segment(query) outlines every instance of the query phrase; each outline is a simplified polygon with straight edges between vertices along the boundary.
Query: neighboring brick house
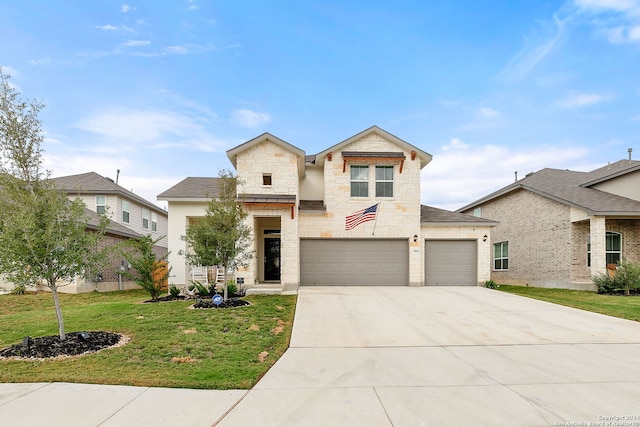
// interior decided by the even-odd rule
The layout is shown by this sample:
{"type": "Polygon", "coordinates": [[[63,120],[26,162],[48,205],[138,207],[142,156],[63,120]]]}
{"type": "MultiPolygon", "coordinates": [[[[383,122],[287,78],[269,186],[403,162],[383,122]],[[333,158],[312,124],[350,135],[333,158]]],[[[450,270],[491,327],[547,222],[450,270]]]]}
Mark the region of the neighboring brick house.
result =
{"type": "Polygon", "coordinates": [[[74,293],[88,292],[93,290],[108,291],[120,289],[129,289],[137,287],[134,283],[128,282],[117,273],[119,268],[128,266],[115,249],[116,245],[127,239],[149,235],[155,240],[160,239],[154,249],[158,256],[164,256],[167,252],[168,216],[166,211],[132,192],[122,187],[109,178],[104,177],[94,172],[82,174],[52,178],[58,189],[63,190],[70,199],[81,198],[87,207],[87,213],[90,219],[88,225],[90,229],[95,228],[99,221],[98,215],[107,214],[110,220],[102,245],[115,248],[109,255],[109,261],[100,272],[100,276],[93,278],[78,278],[72,284],[60,288],[61,292],[74,293]]]}
{"type": "Polygon", "coordinates": [[[499,283],[577,289],[596,289],[591,280],[592,274],[601,273],[623,258],[640,264],[640,161],[622,160],[590,172],[550,169],[543,169],[472,203],[457,211],[495,220],[500,223],[491,234],[493,253],[492,279],[499,283]]]}
{"type": "MultiPolygon", "coordinates": [[[[301,285],[476,285],[490,278],[490,246],[488,240],[494,221],[420,205],[420,172],[431,160],[431,155],[375,126],[314,155],[307,155],[300,149],[268,133],[264,134],[228,151],[227,155],[243,184],[239,191],[249,214],[248,222],[253,232],[254,256],[248,268],[235,273],[252,292],[295,291],[301,285]],[[349,216],[368,207],[371,220],[351,228],[346,221],[349,216]]],[[[217,179],[189,177],[159,195],[158,199],[168,201],[170,264],[174,272],[172,282],[181,287],[190,281],[189,267],[179,253],[187,249],[182,238],[190,221],[203,215],[208,200],[217,195],[217,179]]]]}

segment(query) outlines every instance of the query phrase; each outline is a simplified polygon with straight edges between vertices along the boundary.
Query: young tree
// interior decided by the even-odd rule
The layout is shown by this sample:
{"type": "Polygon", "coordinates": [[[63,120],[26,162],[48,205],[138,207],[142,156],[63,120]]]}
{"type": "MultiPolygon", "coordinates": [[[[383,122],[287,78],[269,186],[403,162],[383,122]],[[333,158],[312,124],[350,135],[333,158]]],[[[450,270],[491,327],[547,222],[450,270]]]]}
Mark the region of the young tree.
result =
{"type": "Polygon", "coordinates": [[[41,123],[37,116],[43,105],[36,101],[26,102],[21,100],[17,91],[9,83],[9,77],[0,70],[0,249],[0,272],[9,280],[17,284],[34,284],[43,282],[51,290],[56,312],[60,339],[66,339],[63,319],[58,294],[58,287],[95,267],[100,259],[100,253],[97,249],[97,244],[103,233],[109,219],[105,218],[93,231],[87,231],[88,218],[83,202],[79,199],[70,202],[63,193],[57,190],[48,172],[43,172],[42,134],[41,123]]]}
{"type": "Polygon", "coordinates": [[[168,253],[158,259],[152,248],[163,238],[153,240],[151,236],[147,235],[139,238],[128,240],[123,244],[122,255],[127,262],[131,265],[133,271],[125,270],[122,274],[127,278],[134,281],[146,291],[148,292],[153,301],[157,301],[162,291],[169,276],[170,272],[166,264],[168,253]]]}
{"type": "Polygon", "coordinates": [[[228,272],[242,266],[246,266],[248,260],[253,256],[250,250],[251,242],[251,229],[246,223],[247,213],[244,209],[242,201],[238,199],[237,188],[239,184],[238,179],[230,171],[222,170],[219,172],[218,191],[217,196],[212,197],[207,206],[205,216],[187,227],[186,235],[182,237],[191,250],[181,252],[191,265],[217,265],[223,268],[225,272],[224,287],[224,299],[228,299],[227,290],[228,272]]]}

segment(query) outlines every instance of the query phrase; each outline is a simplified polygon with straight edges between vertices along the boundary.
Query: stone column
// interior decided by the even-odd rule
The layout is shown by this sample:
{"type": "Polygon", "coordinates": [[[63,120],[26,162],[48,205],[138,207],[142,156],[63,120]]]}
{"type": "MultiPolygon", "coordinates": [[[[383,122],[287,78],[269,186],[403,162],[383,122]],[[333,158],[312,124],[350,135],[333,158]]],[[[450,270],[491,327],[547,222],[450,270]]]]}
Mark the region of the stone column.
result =
{"type": "Polygon", "coordinates": [[[606,273],[606,221],[604,216],[590,216],[590,230],[591,252],[591,275],[599,273],[606,273]]]}

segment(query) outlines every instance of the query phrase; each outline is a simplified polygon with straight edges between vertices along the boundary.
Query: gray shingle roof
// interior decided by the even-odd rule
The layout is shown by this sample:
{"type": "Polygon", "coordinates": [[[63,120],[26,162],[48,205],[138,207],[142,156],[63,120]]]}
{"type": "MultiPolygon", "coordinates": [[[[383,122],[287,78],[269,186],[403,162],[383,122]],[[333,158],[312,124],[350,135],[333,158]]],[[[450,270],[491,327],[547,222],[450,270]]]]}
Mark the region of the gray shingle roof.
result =
{"type": "MultiPolygon", "coordinates": [[[[110,220],[106,230],[107,234],[112,234],[125,237],[134,238],[141,237],[142,235],[116,222],[110,220]]],[[[100,216],[95,212],[85,208],[85,213],[88,217],[87,228],[96,230],[98,228],[100,221],[100,216]]]]}
{"type": "Polygon", "coordinates": [[[640,215],[640,202],[624,197],[592,188],[586,185],[593,185],[624,174],[640,169],[640,162],[624,160],[590,172],[580,172],[565,170],[545,168],[470,204],[458,210],[458,212],[465,211],[516,190],[521,189],[527,190],[559,202],[585,210],[591,214],[616,216],[633,215],[640,215]]]}
{"type": "Polygon", "coordinates": [[[188,177],[177,184],[158,195],[158,200],[183,199],[208,199],[219,196],[219,182],[221,178],[213,177],[188,177]]]}
{"type": "Polygon", "coordinates": [[[94,172],[88,172],[88,173],[52,178],[58,189],[63,190],[68,194],[87,195],[99,195],[118,194],[128,199],[136,201],[142,205],[162,214],[166,216],[166,212],[159,207],[134,193],[117,184],[113,180],[104,177],[94,172]]]}
{"type": "Polygon", "coordinates": [[[450,225],[455,224],[484,225],[497,226],[498,222],[465,214],[445,210],[429,206],[421,205],[421,223],[430,223],[428,224],[438,223],[450,225]]]}

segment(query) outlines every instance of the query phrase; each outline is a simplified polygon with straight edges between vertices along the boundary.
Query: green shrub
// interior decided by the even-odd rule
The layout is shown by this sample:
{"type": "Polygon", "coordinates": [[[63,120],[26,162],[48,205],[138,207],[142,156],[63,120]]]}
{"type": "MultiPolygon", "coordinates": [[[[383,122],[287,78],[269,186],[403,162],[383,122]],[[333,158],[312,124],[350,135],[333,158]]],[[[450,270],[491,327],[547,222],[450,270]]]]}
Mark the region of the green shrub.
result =
{"type": "Polygon", "coordinates": [[[484,284],[486,288],[493,289],[499,288],[499,286],[495,281],[491,280],[486,280],[484,284]]]}
{"type": "Polygon", "coordinates": [[[174,285],[172,284],[169,289],[169,294],[173,297],[175,298],[176,297],[180,294],[180,289],[174,285]]]}
{"type": "Polygon", "coordinates": [[[196,290],[196,291],[200,296],[204,297],[209,295],[209,289],[199,281],[191,281],[192,284],[196,290]]]}
{"type": "Polygon", "coordinates": [[[233,296],[237,294],[238,290],[238,289],[235,283],[231,280],[227,282],[227,291],[229,296],[233,296]]]}
{"type": "Polygon", "coordinates": [[[599,273],[592,276],[592,280],[598,289],[598,293],[615,295],[624,293],[626,295],[640,291],[640,265],[623,260],[618,263],[614,274],[604,273],[599,273]]]}

